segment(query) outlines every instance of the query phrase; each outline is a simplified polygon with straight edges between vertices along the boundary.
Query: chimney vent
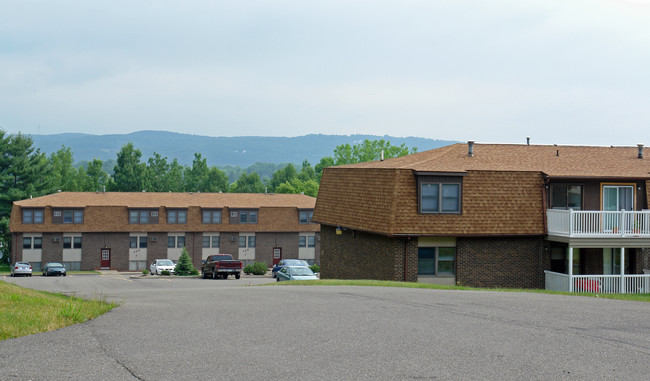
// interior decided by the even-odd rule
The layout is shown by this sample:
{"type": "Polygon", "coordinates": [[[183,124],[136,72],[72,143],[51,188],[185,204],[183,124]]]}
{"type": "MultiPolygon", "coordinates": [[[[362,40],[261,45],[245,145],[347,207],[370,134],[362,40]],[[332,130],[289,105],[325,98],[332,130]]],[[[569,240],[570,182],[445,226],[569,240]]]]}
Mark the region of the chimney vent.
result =
{"type": "Polygon", "coordinates": [[[474,157],[473,146],[475,142],[473,140],[469,140],[468,143],[468,156],[470,157],[474,157]]]}
{"type": "Polygon", "coordinates": [[[528,137],[530,136],[526,137],[527,145],[530,145],[530,137],[528,137]]]}
{"type": "Polygon", "coordinates": [[[644,144],[637,144],[638,148],[638,157],[639,159],[643,159],[643,156],[644,144]]]}
{"type": "Polygon", "coordinates": [[[380,156],[380,160],[383,161],[384,161],[384,150],[381,150],[380,156]]]}

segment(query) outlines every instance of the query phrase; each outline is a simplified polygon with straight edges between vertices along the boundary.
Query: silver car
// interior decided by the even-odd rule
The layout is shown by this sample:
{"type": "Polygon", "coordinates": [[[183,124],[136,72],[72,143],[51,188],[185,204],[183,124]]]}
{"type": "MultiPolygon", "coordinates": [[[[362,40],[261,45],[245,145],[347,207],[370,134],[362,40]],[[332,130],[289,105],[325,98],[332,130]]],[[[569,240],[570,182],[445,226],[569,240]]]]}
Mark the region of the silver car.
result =
{"type": "Polygon", "coordinates": [[[169,259],[155,259],[150,266],[150,271],[151,275],[155,274],[160,275],[162,271],[168,271],[172,275],[174,274],[175,266],[174,262],[169,259]]]}
{"type": "Polygon", "coordinates": [[[310,268],[306,266],[283,266],[277,273],[277,282],[288,280],[317,280],[318,278],[310,268]]]}
{"type": "Polygon", "coordinates": [[[27,276],[31,277],[32,275],[32,267],[30,263],[28,262],[16,262],[11,268],[10,276],[14,277],[22,275],[23,276],[27,276]]]}

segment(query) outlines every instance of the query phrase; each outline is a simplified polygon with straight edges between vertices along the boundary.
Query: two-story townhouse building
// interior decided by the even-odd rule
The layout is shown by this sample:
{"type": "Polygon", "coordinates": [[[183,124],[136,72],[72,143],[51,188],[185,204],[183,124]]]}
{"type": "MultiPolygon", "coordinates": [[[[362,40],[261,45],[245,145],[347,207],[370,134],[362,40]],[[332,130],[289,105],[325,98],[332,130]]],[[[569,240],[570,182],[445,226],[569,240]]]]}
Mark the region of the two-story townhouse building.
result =
{"type": "Polygon", "coordinates": [[[321,225],[321,277],[326,278],[365,278],[412,281],[487,287],[545,288],[554,273],[563,276],[560,289],[574,289],[587,281],[577,276],[598,275],[598,284],[613,289],[622,287],[620,282],[624,274],[643,274],[643,269],[649,269],[650,214],[647,210],[650,188],[650,162],[643,155],[643,147],[600,147],[515,144],[475,144],[470,141],[393,159],[326,168],[323,173],[313,219],[321,225]]]}
{"type": "Polygon", "coordinates": [[[112,269],[122,271],[137,271],[147,269],[152,260],[163,258],[178,259],[185,247],[197,269],[209,254],[228,253],[248,264],[257,261],[271,265],[283,258],[301,258],[311,263],[319,262],[320,226],[311,221],[316,198],[299,194],[173,193],[117,192],[61,192],[31,199],[14,202],[10,221],[13,243],[11,256],[13,261],[30,261],[35,271],[39,271],[42,264],[50,261],[63,262],[69,270],[112,269]]]}

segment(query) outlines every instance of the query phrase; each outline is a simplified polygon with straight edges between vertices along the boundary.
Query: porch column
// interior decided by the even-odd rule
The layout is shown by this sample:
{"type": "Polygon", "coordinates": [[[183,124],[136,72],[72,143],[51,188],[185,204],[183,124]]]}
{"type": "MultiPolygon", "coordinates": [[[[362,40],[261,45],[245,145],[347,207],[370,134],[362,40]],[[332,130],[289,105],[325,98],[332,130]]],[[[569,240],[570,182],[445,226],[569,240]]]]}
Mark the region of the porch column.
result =
{"type": "Polygon", "coordinates": [[[569,252],[568,268],[569,282],[569,292],[573,292],[573,248],[569,246],[568,248],[569,252]]]}
{"type": "Polygon", "coordinates": [[[625,247],[621,247],[620,269],[620,290],[621,294],[626,293],[625,286],[624,272],[625,266],[625,247]]]}

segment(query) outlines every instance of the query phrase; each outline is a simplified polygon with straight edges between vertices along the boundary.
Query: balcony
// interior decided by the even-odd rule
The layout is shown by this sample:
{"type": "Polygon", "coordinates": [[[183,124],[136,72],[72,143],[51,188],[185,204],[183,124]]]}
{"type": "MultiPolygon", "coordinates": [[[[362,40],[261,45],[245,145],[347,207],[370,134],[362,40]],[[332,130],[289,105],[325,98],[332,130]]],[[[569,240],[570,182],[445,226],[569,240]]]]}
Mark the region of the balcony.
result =
{"type": "Polygon", "coordinates": [[[637,294],[650,293],[650,270],[644,270],[644,274],[601,275],[572,275],[553,272],[549,271],[545,271],[545,290],[599,294],[637,294]]]}
{"type": "Polygon", "coordinates": [[[569,210],[553,210],[547,210],[547,221],[548,235],[557,237],[576,238],[650,238],[650,211],[595,211],[569,210]]]}

